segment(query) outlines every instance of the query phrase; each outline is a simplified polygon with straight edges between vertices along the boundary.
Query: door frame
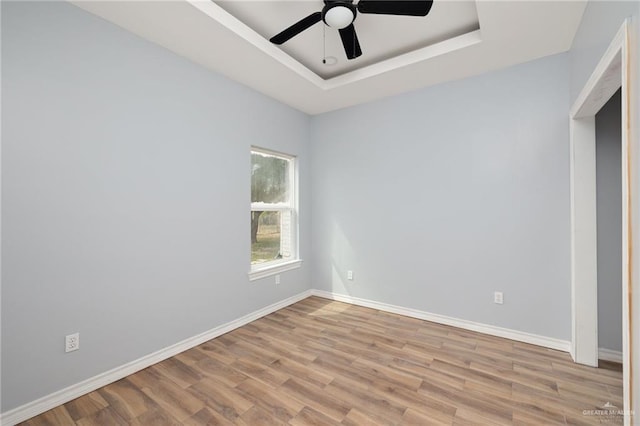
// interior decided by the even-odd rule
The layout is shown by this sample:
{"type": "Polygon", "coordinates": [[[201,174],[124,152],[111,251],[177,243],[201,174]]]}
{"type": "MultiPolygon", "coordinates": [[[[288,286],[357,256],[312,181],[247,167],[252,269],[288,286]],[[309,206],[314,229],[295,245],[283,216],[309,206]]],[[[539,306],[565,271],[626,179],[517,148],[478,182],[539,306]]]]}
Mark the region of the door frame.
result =
{"type": "Polygon", "coordinates": [[[633,21],[627,19],[622,25],[571,108],[570,113],[570,182],[571,204],[571,266],[572,336],[571,355],[575,362],[592,366],[598,366],[597,265],[596,164],[596,148],[595,115],[620,87],[622,94],[622,141],[622,288],[623,384],[624,392],[625,424],[630,424],[629,410],[633,409],[632,404],[634,393],[633,384],[637,382],[637,371],[638,365],[632,365],[633,338],[631,330],[637,328],[639,324],[633,324],[633,307],[632,289],[637,287],[637,273],[631,269],[639,265],[632,259],[632,231],[638,232],[637,221],[632,214],[638,212],[637,186],[634,180],[638,171],[638,147],[634,144],[636,124],[633,113],[637,104],[634,74],[635,48],[633,21]]]}

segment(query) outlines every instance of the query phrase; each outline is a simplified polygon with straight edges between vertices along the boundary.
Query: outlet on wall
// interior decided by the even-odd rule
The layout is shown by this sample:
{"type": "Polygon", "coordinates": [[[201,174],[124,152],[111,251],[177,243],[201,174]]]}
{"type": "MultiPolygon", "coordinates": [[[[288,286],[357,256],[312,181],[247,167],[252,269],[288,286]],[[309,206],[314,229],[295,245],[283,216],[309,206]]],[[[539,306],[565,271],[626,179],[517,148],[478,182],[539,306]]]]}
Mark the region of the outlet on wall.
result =
{"type": "Polygon", "coordinates": [[[347,273],[347,279],[352,281],[354,279],[353,276],[353,272],[352,270],[348,270],[347,273]]]}
{"type": "Polygon", "coordinates": [[[498,291],[494,292],[494,303],[499,304],[503,304],[503,293],[501,292],[496,292],[498,291]]]}
{"type": "Polygon", "coordinates": [[[278,285],[280,284],[281,280],[281,278],[279,274],[275,275],[275,284],[278,285]]]}
{"type": "Polygon", "coordinates": [[[75,333],[70,335],[65,336],[65,352],[69,352],[78,350],[79,348],[79,333],[75,333]]]}

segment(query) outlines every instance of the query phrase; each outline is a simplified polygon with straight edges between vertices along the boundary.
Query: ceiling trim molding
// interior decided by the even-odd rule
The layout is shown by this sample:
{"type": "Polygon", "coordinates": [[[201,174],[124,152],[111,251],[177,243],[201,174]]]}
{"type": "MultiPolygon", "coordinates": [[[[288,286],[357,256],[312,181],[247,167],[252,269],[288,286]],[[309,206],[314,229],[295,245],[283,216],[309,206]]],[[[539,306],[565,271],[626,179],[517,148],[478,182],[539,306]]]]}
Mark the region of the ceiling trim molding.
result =
{"type": "Polygon", "coordinates": [[[299,75],[315,85],[321,88],[325,81],[323,79],[257,33],[252,29],[219,6],[212,1],[208,0],[187,0],[187,2],[248,42],[266,54],[272,57],[299,75]]]}
{"type": "Polygon", "coordinates": [[[437,43],[358,69],[325,80],[289,55],[277,47],[211,0],[187,0],[188,3],[242,38],[266,54],[270,56],[320,89],[326,91],[334,89],[401,68],[421,62],[449,53],[475,45],[482,42],[481,31],[477,30],[437,43]]]}
{"type": "Polygon", "coordinates": [[[327,80],[323,80],[323,89],[327,90],[336,88],[391,71],[434,58],[435,57],[449,53],[475,45],[482,42],[481,31],[476,30],[471,32],[397,56],[332,78],[327,80]]]}

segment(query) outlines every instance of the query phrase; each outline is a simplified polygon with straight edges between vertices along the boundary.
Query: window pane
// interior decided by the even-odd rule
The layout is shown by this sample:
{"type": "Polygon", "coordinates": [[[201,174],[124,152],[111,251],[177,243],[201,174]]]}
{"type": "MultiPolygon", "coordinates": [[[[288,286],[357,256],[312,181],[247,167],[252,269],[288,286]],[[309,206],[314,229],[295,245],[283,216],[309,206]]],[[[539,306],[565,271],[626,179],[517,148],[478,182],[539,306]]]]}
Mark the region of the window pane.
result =
{"type": "Polygon", "coordinates": [[[256,152],[252,152],[251,202],[277,203],[289,201],[289,174],[290,160],[256,152]]]}
{"type": "Polygon", "coordinates": [[[280,212],[271,212],[251,211],[252,233],[252,264],[267,262],[279,259],[280,257],[281,234],[280,229],[280,212]]]}
{"type": "Polygon", "coordinates": [[[291,212],[287,211],[252,211],[251,214],[251,264],[256,264],[278,260],[283,260],[292,259],[293,250],[291,246],[292,242],[292,237],[291,232],[292,228],[291,217],[291,212]]]}

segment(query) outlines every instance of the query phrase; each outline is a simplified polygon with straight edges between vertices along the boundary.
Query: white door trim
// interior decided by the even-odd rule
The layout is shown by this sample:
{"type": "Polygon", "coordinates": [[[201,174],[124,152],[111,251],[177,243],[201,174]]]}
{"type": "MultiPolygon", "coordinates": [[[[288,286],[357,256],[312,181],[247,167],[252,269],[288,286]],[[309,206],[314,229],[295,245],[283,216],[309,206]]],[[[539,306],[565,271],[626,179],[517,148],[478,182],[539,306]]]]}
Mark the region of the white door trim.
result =
{"type": "MultiPolygon", "coordinates": [[[[636,271],[639,263],[632,258],[632,241],[637,241],[637,236],[631,234],[636,222],[633,215],[638,213],[637,187],[632,178],[636,177],[638,172],[636,121],[637,90],[633,85],[638,83],[635,67],[635,36],[634,22],[626,19],[576,100],[570,111],[571,239],[572,344],[571,355],[576,362],[593,366],[598,365],[597,295],[597,242],[595,140],[595,115],[618,89],[622,88],[622,262],[622,284],[623,366],[624,406],[626,410],[639,409],[634,404],[640,391],[637,387],[640,354],[633,353],[635,347],[631,330],[638,328],[638,324],[633,324],[632,312],[639,306],[633,306],[632,289],[638,287],[636,271]]],[[[625,424],[631,424],[631,418],[626,411],[625,424]]]]}

